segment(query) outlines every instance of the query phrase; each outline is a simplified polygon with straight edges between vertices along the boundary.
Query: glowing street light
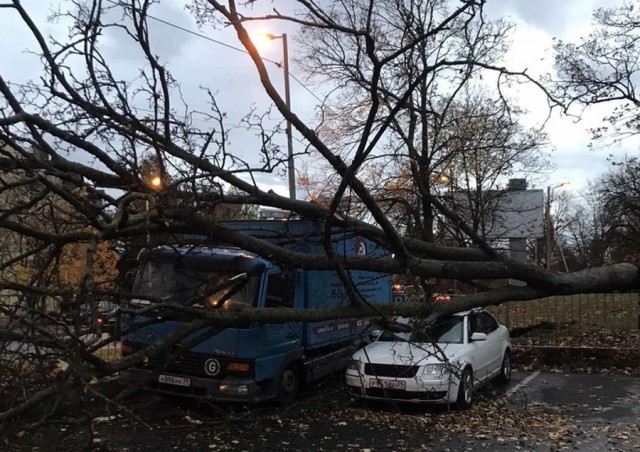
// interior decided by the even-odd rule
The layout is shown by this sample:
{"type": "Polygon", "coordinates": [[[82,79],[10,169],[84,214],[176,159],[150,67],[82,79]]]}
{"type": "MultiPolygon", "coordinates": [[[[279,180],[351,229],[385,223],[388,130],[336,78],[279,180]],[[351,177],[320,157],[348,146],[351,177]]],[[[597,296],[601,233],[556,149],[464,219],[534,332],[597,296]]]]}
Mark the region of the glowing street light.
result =
{"type": "Polygon", "coordinates": [[[256,32],[251,32],[250,34],[251,40],[256,48],[259,52],[263,51],[272,46],[270,42],[277,38],[271,33],[267,33],[263,30],[256,32]]]}

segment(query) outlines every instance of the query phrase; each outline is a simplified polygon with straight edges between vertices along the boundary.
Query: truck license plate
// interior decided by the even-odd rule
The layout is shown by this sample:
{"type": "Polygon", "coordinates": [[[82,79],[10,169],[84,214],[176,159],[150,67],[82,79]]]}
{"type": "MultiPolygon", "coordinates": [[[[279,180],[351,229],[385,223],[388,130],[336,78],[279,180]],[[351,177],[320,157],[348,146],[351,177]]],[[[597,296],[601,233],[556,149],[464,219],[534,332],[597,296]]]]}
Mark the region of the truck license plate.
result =
{"type": "Polygon", "coordinates": [[[383,380],[375,378],[371,378],[370,381],[370,387],[374,388],[377,387],[381,387],[387,389],[393,389],[406,390],[406,382],[401,380],[383,380]]]}
{"type": "Polygon", "coordinates": [[[158,379],[159,383],[169,384],[178,386],[189,387],[191,386],[191,380],[190,378],[168,375],[159,375],[158,379]]]}

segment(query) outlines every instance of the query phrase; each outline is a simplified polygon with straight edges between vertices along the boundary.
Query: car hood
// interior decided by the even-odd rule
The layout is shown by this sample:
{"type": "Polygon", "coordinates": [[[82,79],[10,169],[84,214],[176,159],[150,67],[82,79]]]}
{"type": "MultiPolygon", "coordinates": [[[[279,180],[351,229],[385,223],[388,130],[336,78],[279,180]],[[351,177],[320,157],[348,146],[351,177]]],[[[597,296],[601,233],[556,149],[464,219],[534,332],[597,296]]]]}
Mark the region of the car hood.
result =
{"type": "Polygon", "coordinates": [[[433,344],[427,343],[413,343],[401,341],[379,341],[368,345],[354,353],[353,358],[360,361],[381,364],[406,365],[421,365],[442,363],[445,359],[452,362],[457,361],[462,352],[464,346],[461,344],[440,344],[440,352],[433,344]]]}

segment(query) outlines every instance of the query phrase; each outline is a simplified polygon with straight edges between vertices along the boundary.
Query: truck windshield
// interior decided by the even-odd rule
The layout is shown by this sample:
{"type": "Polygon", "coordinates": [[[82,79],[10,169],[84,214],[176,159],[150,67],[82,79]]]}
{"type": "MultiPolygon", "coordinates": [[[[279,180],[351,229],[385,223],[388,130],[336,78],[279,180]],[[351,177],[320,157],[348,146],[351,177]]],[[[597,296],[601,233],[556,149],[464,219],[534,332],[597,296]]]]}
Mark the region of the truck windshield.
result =
{"type": "Polygon", "coordinates": [[[149,261],[140,266],[134,286],[134,292],[141,295],[159,299],[165,302],[174,302],[189,306],[201,306],[213,308],[227,308],[234,304],[242,304],[256,307],[256,298],[259,281],[259,275],[249,275],[245,272],[218,272],[206,271],[170,262],[161,262],[149,261]]]}

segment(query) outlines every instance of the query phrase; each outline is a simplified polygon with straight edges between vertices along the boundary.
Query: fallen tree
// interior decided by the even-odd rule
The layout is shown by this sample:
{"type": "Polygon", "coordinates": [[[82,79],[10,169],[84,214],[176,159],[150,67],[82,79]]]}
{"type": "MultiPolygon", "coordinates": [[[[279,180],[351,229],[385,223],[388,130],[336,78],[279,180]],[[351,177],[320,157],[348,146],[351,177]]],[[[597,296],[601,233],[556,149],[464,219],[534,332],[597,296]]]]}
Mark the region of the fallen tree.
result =
{"type": "MultiPolygon", "coordinates": [[[[328,204],[283,197],[257,182],[259,176],[280,171],[288,157],[273,143],[278,129],[270,129],[265,116],[250,114],[246,123],[259,130],[251,161],[228,148],[229,134],[224,111],[211,90],[205,90],[211,110],[203,113],[187,104],[176,81],[154,49],[149,28],[153,3],[135,0],[81,3],[56,18],[71,25],[69,37],[47,40],[41,23],[36,23],[18,0],[0,3],[2,14],[14,14],[34,39],[44,67],[42,79],[15,84],[0,73],[1,212],[0,227],[3,242],[2,280],[5,341],[31,344],[47,351],[38,358],[48,363],[60,359],[71,364],[55,375],[56,381],[73,381],[83,386],[166,351],[174,343],[203,328],[219,329],[248,322],[314,321],[350,317],[370,317],[381,323],[393,315],[430,317],[515,300],[529,300],[551,295],[636,290],[640,287],[638,267],[624,263],[557,275],[533,264],[514,260],[497,251],[483,236],[451,211],[434,190],[420,189],[424,216],[434,211],[455,225],[467,238],[469,247],[449,247],[406,234],[402,225],[390,221],[372,186],[358,176],[369,160],[378,155],[378,146],[393,123],[402,120],[402,114],[423,81],[441,69],[495,72],[500,80],[530,80],[526,73],[513,72],[474,56],[475,42],[456,58],[450,55],[416,68],[413,83],[390,91],[381,77],[424,42],[440,35],[445,42],[452,29],[461,43],[483,24],[482,1],[466,0],[451,10],[434,1],[438,14],[432,27],[391,49],[378,45],[373,17],[381,10],[349,1],[367,21],[350,24],[348,11],[318,8],[314,2],[300,1],[301,15],[272,12],[252,15],[250,9],[239,11],[236,2],[194,1],[191,10],[198,20],[229,24],[250,57],[264,89],[279,112],[303,138],[305,145],[323,158],[340,182],[328,204]],[[97,282],[96,252],[107,243],[114,249],[139,249],[149,245],[174,245],[190,235],[199,235],[201,245],[223,243],[247,250],[286,268],[334,270],[340,277],[350,301],[343,308],[312,312],[286,308],[219,311],[186,310],[195,318],[169,339],[112,363],[94,354],[105,342],[83,343],[79,330],[65,327],[63,336],[50,335],[42,346],[42,319],[60,325],[52,305],[94,305],[103,297],[116,298],[130,315],[138,312],[126,303],[137,295],[122,289],[121,281],[97,282]],[[279,93],[244,25],[257,20],[289,22],[315,31],[340,34],[357,44],[356,60],[366,64],[356,68],[367,86],[366,115],[349,154],[324,139],[319,126],[301,120],[279,93]],[[424,303],[371,307],[360,298],[348,271],[357,270],[468,282],[512,278],[528,284],[476,292],[441,305],[427,298],[424,303]],[[305,254],[225,227],[216,214],[222,207],[247,205],[278,208],[325,224],[325,254],[305,254]],[[138,76],[130,80],[117,74],[102,47],[102,36],[114,37],[119,32],[142,54],[138,76]],[[331,246],[331,231],[335,226],[374,241],[390,253],[385,257],[337,256],[331,246]],[[83,278],[71,287],[64,285],[63,247],[80,243],[85,244],[83,278]],[[365,211],[355,218],[342,206],[347,191],[365,211]],[[157,185],[143,175],[143,160],[152,157],[157,185]],[[213,126],[197,127],[196,112],[213,126]]],[[[51,385],[7,409],[0,419],[11,417],[60,392],[51,385]]],[[[171,314],[181,309],[168,305],[155,305],[171,314]]],[[[418,114],[431,115],[426,104],[418,114]]]]}

